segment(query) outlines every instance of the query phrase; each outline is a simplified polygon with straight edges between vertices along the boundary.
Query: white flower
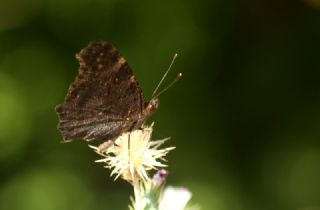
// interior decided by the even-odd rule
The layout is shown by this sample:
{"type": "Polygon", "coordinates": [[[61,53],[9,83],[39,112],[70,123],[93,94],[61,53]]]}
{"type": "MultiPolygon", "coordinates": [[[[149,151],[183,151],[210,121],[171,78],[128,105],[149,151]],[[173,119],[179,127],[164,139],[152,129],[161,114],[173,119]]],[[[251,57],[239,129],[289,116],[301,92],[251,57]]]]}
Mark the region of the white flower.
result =
{"type": "Polygon", "coordinates": [[[191,198],[191,192],[185,188],[181,187],[168,187],[164,188],[164,186],[168,173],[165,169],[161,169],[155,174],[151,180],[147,180],[134,184],[134,196],[135,197],[131,198],[132,203],[129,207],[130,210],[199,210],[199,206],[187,206],[187,204],[191,198]]]}
{"type": "Polygon", "coordinates": [[[158,160],[164,160],[164,157],[169,151],[174,149],[176,147],[170,147],[162,149],[157,149],[169,138],[161,140],[151,141],[150,140],[152,133],[152,126],[147,126],[140,130],[134,130],[134,131],[125,133],[118,137],[112,145],[108,147],[101,153],[99,153],[99,147],[95,147],[91,146],[97,152],[106,158],[96,161],[97,162],[104,162],[107,164],[106,167],[112,170],[111,175],[116,175],[115,180],[120,176],[124,179],[130,182],[141,180],[139,179],[147,180],[149,179],[147,171],[161,167],[165,167],[167,166],[158,160]]]}
{"type": "Polygon", "coordinates": [[[170,187],[170,186],[166,188],[165,189],[160,199],[159,206],[159,210],[184,210],[188,202],[191,198],[192,195],[190,191],[185,188],[178,188],[170,187]]]}

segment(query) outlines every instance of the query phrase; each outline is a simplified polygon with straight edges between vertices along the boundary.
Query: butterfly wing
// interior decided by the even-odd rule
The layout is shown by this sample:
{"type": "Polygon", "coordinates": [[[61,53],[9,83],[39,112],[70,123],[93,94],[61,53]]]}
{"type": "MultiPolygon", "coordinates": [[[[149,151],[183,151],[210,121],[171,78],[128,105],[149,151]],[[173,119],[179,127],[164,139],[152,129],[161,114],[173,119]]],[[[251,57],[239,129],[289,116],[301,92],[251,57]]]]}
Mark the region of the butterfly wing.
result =
{"type": "Polygon", "coordinates": [[[55,107],[59,117],[58,129],[63,133],[64,140],[71,140],[77,138],[82,138],[86,140],[90,140],[98,138],[105,139],[112,139],[124,132],[129,130],[132,123],[131,118],[142,113],[144,102],[142,92],[136,79],[135,78],[131,69],[125,60],[119,53],[110,43],[102,41],[91,42],[85,49],[84,47],[76,56],[80,64],[79,72],[75,80],[70,86],[66,97],[64,103],[55,107]]]}

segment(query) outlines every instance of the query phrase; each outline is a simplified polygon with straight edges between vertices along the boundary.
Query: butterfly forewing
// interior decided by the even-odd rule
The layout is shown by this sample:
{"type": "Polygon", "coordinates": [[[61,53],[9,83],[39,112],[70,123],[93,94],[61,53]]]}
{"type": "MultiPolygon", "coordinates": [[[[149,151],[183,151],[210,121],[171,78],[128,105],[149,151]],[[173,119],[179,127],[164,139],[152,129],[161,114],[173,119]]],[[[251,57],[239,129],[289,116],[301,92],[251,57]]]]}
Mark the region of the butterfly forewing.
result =
{"type": "Polygon", "coordinates": [[[144,101],[142,92],[136,79],[135,78],[131,69],[125,60],[119,53],[110,43],[103,41],[97,41],[91,43],[85,48],[80,51],[76,56],[80,64],[79,72],[75,80],[70,86],[66,97],[64,103],[56,107],[56,111],[59,116],[59,123],[58,128],[62,133],[65,140],[71,140],[77,138],[82,138],[87,140],[98,139],[113,139],[123,132],[130,130],[131,124],[135,121],[131,118],[136,118],[141,115],[144,108],[144,101]]]}

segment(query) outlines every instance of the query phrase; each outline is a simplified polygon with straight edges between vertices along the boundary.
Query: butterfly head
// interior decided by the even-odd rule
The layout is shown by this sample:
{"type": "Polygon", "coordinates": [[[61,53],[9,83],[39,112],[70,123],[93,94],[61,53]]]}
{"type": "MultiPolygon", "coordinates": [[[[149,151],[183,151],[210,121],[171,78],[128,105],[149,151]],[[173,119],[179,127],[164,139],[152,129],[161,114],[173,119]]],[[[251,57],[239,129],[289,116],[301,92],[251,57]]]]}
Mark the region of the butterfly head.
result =
{"type": "Polygon", "coordinates": [[[148,102],[146,104],[144,111],[145,115],[149,115],[148,116],[153,114],[157,109],[159,104],[159,102],[158,98],[154,98],[152,99],[148,102]]]}

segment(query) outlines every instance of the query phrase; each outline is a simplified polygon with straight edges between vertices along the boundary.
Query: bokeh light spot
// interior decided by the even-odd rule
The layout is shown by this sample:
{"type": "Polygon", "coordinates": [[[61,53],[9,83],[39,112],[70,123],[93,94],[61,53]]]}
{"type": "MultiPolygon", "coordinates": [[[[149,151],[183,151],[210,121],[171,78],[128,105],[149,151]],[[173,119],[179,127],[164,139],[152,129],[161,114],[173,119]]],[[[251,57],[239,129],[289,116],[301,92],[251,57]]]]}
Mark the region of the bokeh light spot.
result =
{"type": "Polygon", "coordinates": [[[29,132],[30,117],[26,108],[26,103],[23,96],[21,89],[15,81],[7,75],[1,72],[0,73],[0,147],[3,148],[0,153],[0,159],[3,159],[11,157],[19,153],[27,141],[29,132]]]}
{"type": "Polygon", "coordinates": [[[30,210],[40,209],[51,210],[67,210],[74,209],[83,210],[90,209],[91,201],[90,190],[86,188],[80,179],[65,171],[61,171],[53,169],[44,169],[34,169],[29,172],[21,174],[11,180],[2,188],[0,196],[0,209],[21,210],[19,209],[30,210]]]}

